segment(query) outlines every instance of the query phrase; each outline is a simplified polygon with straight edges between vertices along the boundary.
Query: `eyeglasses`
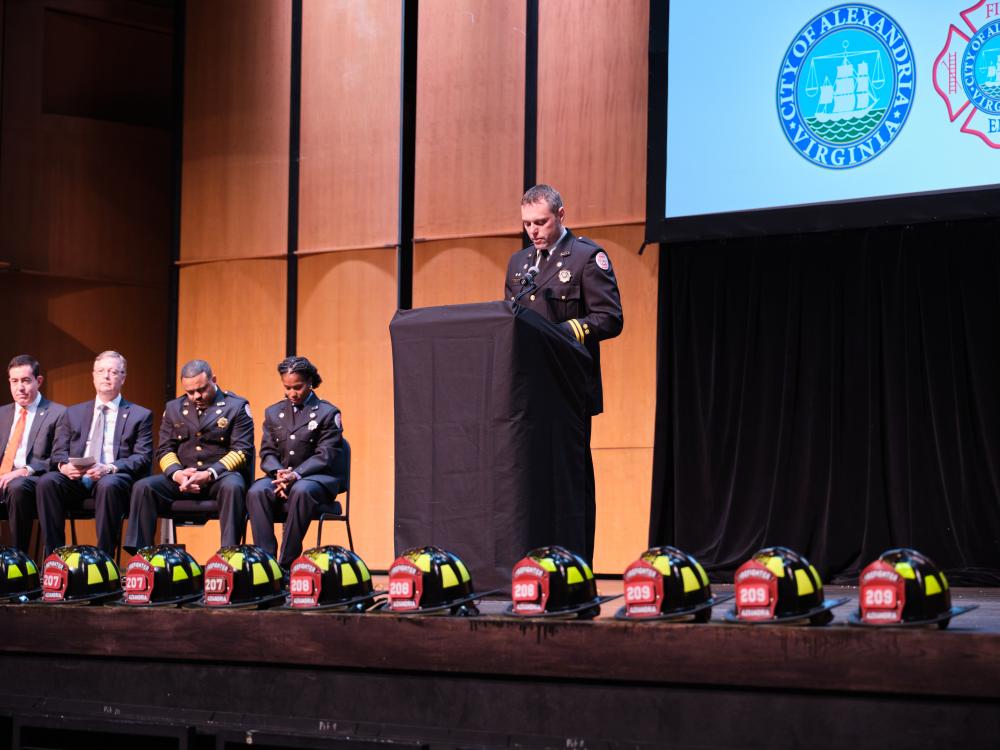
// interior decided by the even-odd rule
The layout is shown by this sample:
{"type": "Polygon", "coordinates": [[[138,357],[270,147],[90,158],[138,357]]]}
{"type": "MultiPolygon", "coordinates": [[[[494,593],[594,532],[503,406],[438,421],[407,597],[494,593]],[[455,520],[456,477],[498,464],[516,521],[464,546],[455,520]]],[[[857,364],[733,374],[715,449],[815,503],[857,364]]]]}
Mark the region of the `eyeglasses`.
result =
{"type": "Polygon", "coordinates": [[[92,372],[96,375],[101,376],[107,375],[113,377],[115,377],[124,374],[124,371],[116,369],[96,369],[92,372]]]}

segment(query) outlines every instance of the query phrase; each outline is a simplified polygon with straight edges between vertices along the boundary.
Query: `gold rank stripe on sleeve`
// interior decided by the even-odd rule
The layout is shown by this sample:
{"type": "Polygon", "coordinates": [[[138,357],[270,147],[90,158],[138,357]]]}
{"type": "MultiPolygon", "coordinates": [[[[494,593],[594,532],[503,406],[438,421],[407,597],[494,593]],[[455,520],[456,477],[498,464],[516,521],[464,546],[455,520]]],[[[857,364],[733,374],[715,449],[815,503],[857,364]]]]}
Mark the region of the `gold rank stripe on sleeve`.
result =
{"type": "Polygon", "coordinates": [[[243,451],[239,450],[232,450],[220,459],[220,463],[222,463],[228,471],[234,471],[240,467],[245,463],[246,457],[243,451]]]}
{"type": "Polygon", "coordinates": [[[160,465],[161,471],[166,472],[171,466],[175,465],[182,466],[181,461],[175,452],[169,452],[160,459],[160,465]]]}
{"type": "Polygon", "coordinates": [[[583,329],[579,321],[575,319],[571,319],[568,321],[570,325],[573,330],[575,336],[579,343],[584,344],[584,334],[583,329]]]}

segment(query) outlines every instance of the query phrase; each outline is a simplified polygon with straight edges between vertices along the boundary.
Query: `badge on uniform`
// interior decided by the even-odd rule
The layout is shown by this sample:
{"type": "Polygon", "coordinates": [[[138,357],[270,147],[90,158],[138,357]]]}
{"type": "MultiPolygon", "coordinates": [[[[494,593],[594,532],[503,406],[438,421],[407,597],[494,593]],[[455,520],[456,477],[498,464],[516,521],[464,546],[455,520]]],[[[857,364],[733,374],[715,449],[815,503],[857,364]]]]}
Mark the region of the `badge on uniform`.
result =
{"type": "Polygon", "coordinates": [[[563,283],[567,283],[571,280],[572,276],[570,269],[563,269],[559,271],[558,276],[559,280],[563,283]]]}
{"type": "Polygon", "coordinates": [[[311,420],[308,424],[308,428],[310,431],[315,430],[318,426],[318,422],[315,420],[311,420]]]}
{"type": "Polygon", "coordinates": [[[217,426],[220,428],[225,428],[229,424],[229,420],[225,417],[220,417],[217,421],[217,426]]]}

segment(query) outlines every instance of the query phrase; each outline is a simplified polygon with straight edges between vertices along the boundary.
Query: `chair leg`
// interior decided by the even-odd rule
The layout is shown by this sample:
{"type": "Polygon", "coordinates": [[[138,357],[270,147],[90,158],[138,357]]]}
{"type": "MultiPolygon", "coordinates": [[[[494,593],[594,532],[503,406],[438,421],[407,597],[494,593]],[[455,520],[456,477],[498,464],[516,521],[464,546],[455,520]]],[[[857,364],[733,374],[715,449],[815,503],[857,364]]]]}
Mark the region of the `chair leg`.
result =
{"type": "Polygon", "coordinates": [[[70,517],[69,519],[71,534],[72,545],[77,546],[77,536],[76,531],[75,522],[74,518],[70,517]]]}
{"type": "Polygon", "coordinates": [[[317,530],[317,537],[316,546],[321,548],[322,544],[321,539],[322,532],[323,520],[322,515],[318,521],[317,530]]]}
{"type": "Polygon", "coordinates": [[[345,522],[349,543],[349,547],[352,552],[354,552],[354,547],[349,518],[345,520],[345,522]]]}

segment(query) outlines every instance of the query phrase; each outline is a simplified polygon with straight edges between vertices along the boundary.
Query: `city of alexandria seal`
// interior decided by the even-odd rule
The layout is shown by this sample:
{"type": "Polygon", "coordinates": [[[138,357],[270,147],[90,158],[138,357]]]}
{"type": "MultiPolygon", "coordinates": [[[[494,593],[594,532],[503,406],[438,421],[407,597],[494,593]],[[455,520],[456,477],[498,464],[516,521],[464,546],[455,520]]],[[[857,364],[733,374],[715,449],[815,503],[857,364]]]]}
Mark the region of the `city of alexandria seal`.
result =
{"type": "Polygon", "coordinates": [[[945,45],[934,64],[934,88],[945,102],[950,120],[954,122],[962,117],[961,132],[977,136],[990,147],[1000,150],[1000,1],[984,0],[960,13],[964,23],[961,27],[950,24],[945,45]]]}
{"type": "Polygon", "coordinates": [[[804,158],[818,166],[831,169],[854,168],[869,162],[888,148],[900,134],[912,107],[916,74],[912,48],[906,34],[895,20],[877,8],[862,4],[843,4],[828,9],[812,18],[794,37],[781,62],[777,84],[777,105],[779,120],[790,145],[804,158]]]}

